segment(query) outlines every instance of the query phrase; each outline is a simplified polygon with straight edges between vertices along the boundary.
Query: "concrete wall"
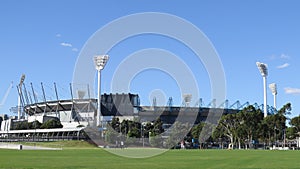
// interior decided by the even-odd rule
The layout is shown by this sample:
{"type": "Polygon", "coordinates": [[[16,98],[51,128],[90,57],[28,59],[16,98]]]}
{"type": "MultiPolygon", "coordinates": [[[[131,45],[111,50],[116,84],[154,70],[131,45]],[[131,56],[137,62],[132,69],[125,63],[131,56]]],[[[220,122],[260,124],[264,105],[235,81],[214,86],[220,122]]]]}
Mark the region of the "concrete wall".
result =
{"type": "Polygon", "coordinates": [[[12,119],[7,119],[9,120],[4,120],[1,122],[1,126],[0,131],[10,131],[12,124],[12,119]]]}

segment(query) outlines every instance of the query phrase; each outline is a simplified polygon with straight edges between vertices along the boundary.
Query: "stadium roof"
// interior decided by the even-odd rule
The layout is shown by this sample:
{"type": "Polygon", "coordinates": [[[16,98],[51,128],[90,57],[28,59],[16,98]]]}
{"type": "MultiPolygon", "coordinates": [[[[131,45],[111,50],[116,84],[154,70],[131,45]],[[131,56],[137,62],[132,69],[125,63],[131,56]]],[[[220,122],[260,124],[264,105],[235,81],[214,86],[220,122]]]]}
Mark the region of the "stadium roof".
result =
{"type": "Polygon", "coordinates": [[[71,99],[69,100],[60,100],[43,102],[27,105],[24,108],[25,112],[29,115],[32,115],[36,113],[52,112],[63,111],[68,111],[72,110],[72,108],[80,109],[81,110],[87,108],[87,105],[93,106],[88,108],[92,109],[90,110],[94,110],[96,109],[95,105],[91,104],[92,103],[96,103],[97,100],[95,99],[71,99]]]}

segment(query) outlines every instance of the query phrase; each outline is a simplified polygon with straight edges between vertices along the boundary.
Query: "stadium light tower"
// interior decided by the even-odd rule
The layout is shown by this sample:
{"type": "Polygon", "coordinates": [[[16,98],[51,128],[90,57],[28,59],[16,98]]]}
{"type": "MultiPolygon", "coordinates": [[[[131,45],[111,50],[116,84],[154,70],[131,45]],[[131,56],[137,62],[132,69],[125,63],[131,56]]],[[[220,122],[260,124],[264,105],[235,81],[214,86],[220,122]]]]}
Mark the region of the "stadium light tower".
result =
{"type": "Polygon", "coordinates": [[[183,99],[184,105],[185,107],[189,107],[190,106],[191,98],[192,100],[192,95],[190,94],[183,94],[183,99]]]}
{"type": "Polygon", "coordinates": [[[267,115],[267,80],[266,78],[268,74],[267,66],[268,65],[260,62],[256,62],[256,64],[263,78],[264,95],[264,117],[268,116],[267,115]]]}
{"type": "Polygon", "coordinates": [[[25,74],[22,74],[21,78],[20,79],[20,83],[18,85],[19,94],[18,99],[18,120],[20,120],[22,111],[21,108],[21,100],[22,90],[22,86],[24,82],[25,78],[25,74]]]}
{"type": "Polygon", "coordinates": [[[271,91],[274,98],[274,107],[276,110],[276,99],[277,91],[277,87],[276,83],[271,83],[270,85],[269,83],[269,87],[271,91]]]}
{"type": "Polygon", "coordinates": [[[96,117],[97,122],[97,126],[100,126],[100,122],[101,120],[102,129],[103,127],[103,117],[101,113],[101,70],[103,70],[109,58],[109,56],[107,55],[98,55],[94,57],[94,61],[96,69],[98,72],[98,98],[97,119],[96,117]]]}

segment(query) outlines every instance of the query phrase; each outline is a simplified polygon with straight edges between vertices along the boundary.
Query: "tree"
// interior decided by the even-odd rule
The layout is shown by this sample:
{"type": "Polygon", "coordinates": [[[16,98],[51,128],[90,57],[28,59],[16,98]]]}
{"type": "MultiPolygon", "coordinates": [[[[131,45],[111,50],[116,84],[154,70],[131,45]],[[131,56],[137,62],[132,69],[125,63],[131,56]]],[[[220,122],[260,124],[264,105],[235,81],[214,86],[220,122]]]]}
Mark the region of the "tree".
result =
{"type": "Polygon", "coordinates": [[[184,138],[190,130],[190,127],[188,123],[182,123],[178,121],[177,121],[168,129],[170,133],[167,138],[166,141],[166,148],[171,148],[177,145],[179,142],[184,140],[184,138]]]}
{"type": "Polygon", "coordinates": [[[259,127],[263,119],[263,114],[261,110],[259,109],[255,109],[255,107],[251,105],[242,110],[240,113],[240,118],[242,119],[242,123],[240,127],[239,128],[241,133],[245,135],[247,140],[248,140],[248,147],[251,148],[252,148],[252,140],[256,140],[258,139],[259,131],[259,127]]]}
{"type": "Polygon", "coordinates": [[[123,120],[120,125],[121,125],[121,132],[120,130],[121,134],[123,134],[125,137],[127,134],[129,129],[128,122],[130,120],[123,120]]]}
{"type": "Polygon", "coordinates": [[[111,122],[109,124],[111,128],[117,132],[120,132],[120,123],[119,118],[113,117],[111,122]]]}
{"type": "Polygon", "coordinates": [[[294,138],[298,136],[299,136],[300,128],[300,115],[298,116],[297,116],[291,119],[290,123],[289,123],[291,126],[288,131],[289,131],[288,133],[290,137],[294,138]]]}
{"type": "Polygon", "coordinates": [[[162,141],[162,137],[159,135],[155,135],[155,134],[150,132],[149,141],[150,145],[154,147],[158,147],[156,148],[162,147],[162,143],[163,145],[162,141]]]}
{"type": "Polygon", "coordinates": [[[147,122],[143,127],[143,133],[145,138],[148,138],[149,136],[149,132],[150,134],[152,130],[153,131],[154,126],[153,125],[151,122],[147,122]]]}
{"type": "Polygon", "coordinates": [[[234,145],[236,141],[238,143],[238,147],[241,148],[242,144],[247,144],[243,141],[247,140],[247,143],[250,148],[252,144],[252,140],[257,139],[258,139],[258,132],[260,124],[263,118],[263,114],[262,113],[259,109],[255,109],[255,107],[251,105],[250,105],[239,112],[235,114],[230,114],[224,115],[222,116],[216,129],[213,134],[213,138],[217,139],[221,138],[225,138],[224,137],[228,139],[231,145],[234,145]]]}
{"type": "Polygon", "coordinates": [[[264,143],[268,143],[269,147],[271,144],[271,139],[273,135],[274,124],[273,124],[274,122],[272,114],[271,116],[268,116],[263,119],[259,126],[258,132],[258,136],[264,143]]]}
{"type": "Polygon", "coordinates": [[[193,126],[191,129],[191,136],[194,138],[198,139],[200,136],[200,134],[205,124],[205,123],[202,122],[198,124],[193,126]]]}
{"type": "Polygon", "coordinates": [[[213,132],[212,134],[212,138],[215,140],[219,140],[223,141],[223,140],[227,142],[230,138],[229,136],[224,134],[225,132],[225,128],[220,126],[220,123],[213,132]]]}
{"type": "Polygon", "coordinates": [[[295,127],[288,127],[286,130],[286,138],[289,139],[294,139],[298,136],[298,132],[297,132],[295,127]]]}
{"type": "Polygon", "coordinates": [[[55,118],[51,119],[45,122],[41,125],[41,129],[47,129],[58,128],[62,128],[63,126],[58,118],[55,118]]]}
{"type": "Polygon", "coordinates": [[[13,128],[13,130],[20,130],[35,129],[40,129],[42,124],[38,121],[36,120],[32,122],[23,121],[17,122],[17,123],[13,128]]]}
{"type": "Polygon", "coordinates": [[[290,124],[291,125],[296,129],[296,132],[300,132],[300,115],[298,116],[297,116],[291,119],[290,124]]]}
{"type": "Polygon", "coordinates": [[[140,132],[141,134],[139,127],[138,129],[135,125],[134,127],[132,127],[129,131],[127,135],[129,137],[140,138],[140,132]]]}
{"type": "Polygon", "coordinates": [[[32,129],[40,129],[42,125],[43,124],[38,121],[36,119],[35,121],[28,123],[29,128],[32,129]]]}
{"type": "Polygon", "coordinates": [[[230,144],[234,145],[234,142],[237,134],[237,130],[239,123],[238,117],[237,119],[237,114],[226,114],[228,115],[223,115],[220,120],[218,126],[217,126],[215,131],[213,132],[216,134],[213,134],[215,138],[224,136],[228,138],[230,142],[230,144]]]}
{"type": "Polygon", "coordinates": [[[29,127],[27,122],[25,121],[21,121],[17,123],[18,124],[13,127],[15,131],[16,130],[27,130],[29,127]]]}
{"type": "Polygon", "coordinates": [[[116,140],[118,140],[119,133],[114,129],[110,126],[108,124],[107,129],[105,133],[105,141],[109,143],[113,143],[114,144],[116,140]]]}
{"type": "Polygon", "coordinates": [[[275,145],[277,141],[283,139],[286,132],[287,127],[286,126],[286,120],[289,119],[285,116],[289,114],[290,114],[291,109],[291,105],[290,103],[286,103],[281,109],[279,109],[277,113],[272,115],[268,115],[268,116],[264,118],[260,126],[260,138],[264,140],[265,143],[267,140],[270,147],[272,141],[275,145]]]}
{"type": "Polygon", "coordinates": [[[155,122],[154,121],[153,127],[151,131],[151,133],[155,135],[155,136],[158,135],[159,135],[164,132],[163,125],[163,123],[159,117],[155,122]]]}
{"type": "Polygon", "coordinates": [[[276,140],[282,138],[283,138],[285,131],[287,127],[286,126],[286,120],[289,119],[285,116],[289,115],[292,108],[291,107],[291,103],[288,103],[286,104],[279,110],[277,114],[273,115],[275,116],[276,125],[276,129],[277,131],[274,132],[277,132],[278,130],[278,134],[277,134],[275,138],[276,140]]]}
{"type": "Polygon", "coordinates": [[[292,113],[290,111],[292,110],[291,103],[288,103],[284,105],[278,112],[278,114],[284,115],[288,115],[292,113]]]}

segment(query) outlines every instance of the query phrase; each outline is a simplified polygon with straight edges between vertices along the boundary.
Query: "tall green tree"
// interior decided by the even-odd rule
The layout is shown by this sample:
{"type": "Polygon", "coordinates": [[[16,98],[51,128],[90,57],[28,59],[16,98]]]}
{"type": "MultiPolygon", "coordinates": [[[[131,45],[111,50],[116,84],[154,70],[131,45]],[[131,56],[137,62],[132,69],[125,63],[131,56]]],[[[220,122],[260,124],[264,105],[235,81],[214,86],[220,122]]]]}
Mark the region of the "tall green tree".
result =
{"type": "Polygon", "coordinates": [[[163,123],[159,117],[153,124],[153,128],[151,132],[152,134],[157,135],[158,135],[164,132],[163,125],[163,123]]]}
{"type": "Polygon", "coordinates": [[[291,103],[288,103],[286,104],[279,110],[277,114],[275,114],[276,126],[276,128],[278,132],[278,134],[277,134],[275,139],[278,140],[282,140],[284,135],[286,131],[286,122],[288,118],[287,119],[287,115],[289,115],[292,108],[291,105],[291,103]]]}
{"type": "Polygon", "coordinates": [[[267,143],[270,147],[273,137],[274,139],[274,125],[275,127],[274,116],[272,115],[265,117],[262,121],[259,126],[258,132],[258,136],[262,142],[263,141],[266,145],[267,143]]]}
{"type": "Polygon", "coordinates": [[[261,110],[260,109],[256,109],[254,106],[250,105],[242,110],[240,113],[241,122],[240,129],[242,133],[246,136],[248,147],[252,148],[252,142],[253,140],[257,140],[259,136],[259,127],[263,119],[263,114],[261,110]]]}
{"type": "Polygon", "coordinates": [[[239,124],[239,120],[237,119],[237,115],[235,114],[226,114],[228,115],[223,115],[220,120],[218,126],[216,128],[214,136],[216,139],[216,137],[220,137],[224,136],[227,137],[230,143],[231,144],[233,145],[236,138],[237,129],[239,124]]]}
{"type": "Polygon", "coordinates": [[[292,108],[290,103],[287,103],[273,115],[269,115],[263,119],[262,123],[260,127],[260,138],[265,141],[263,142],[268,142],[269,146],[271,146],[272,142],[275,144],[279,141],[283,141],[284,135],[286,132],[287,127],[286,124],[287,118],[288,120],[287,115],[289,115],[292,108]]]}
{"type": "Polygon", "coordinates": [[[299,137],[300,127],[300,115],[298,116],[297,116],[291,119],[289,123],[292,126],[287,129],[289,129],[287,133],[288,133],[288,138],[293,139],[297,137],[298,135],[299,137]]]}
{"type": "Polygon", "coordinates": [[[296,132],[300,132],[300,115],[298,116],[297,116],[291,119],[290,124],[292,126],[296,129],[296,132]]]}
{"type": "Polygon", "coordinates": [[[115,117],[113,117],[111,122],[109,124],[111,128],[117,132],[120,132],[121,130],[121,124],[119,120],[119,118],[115,117]]]}

